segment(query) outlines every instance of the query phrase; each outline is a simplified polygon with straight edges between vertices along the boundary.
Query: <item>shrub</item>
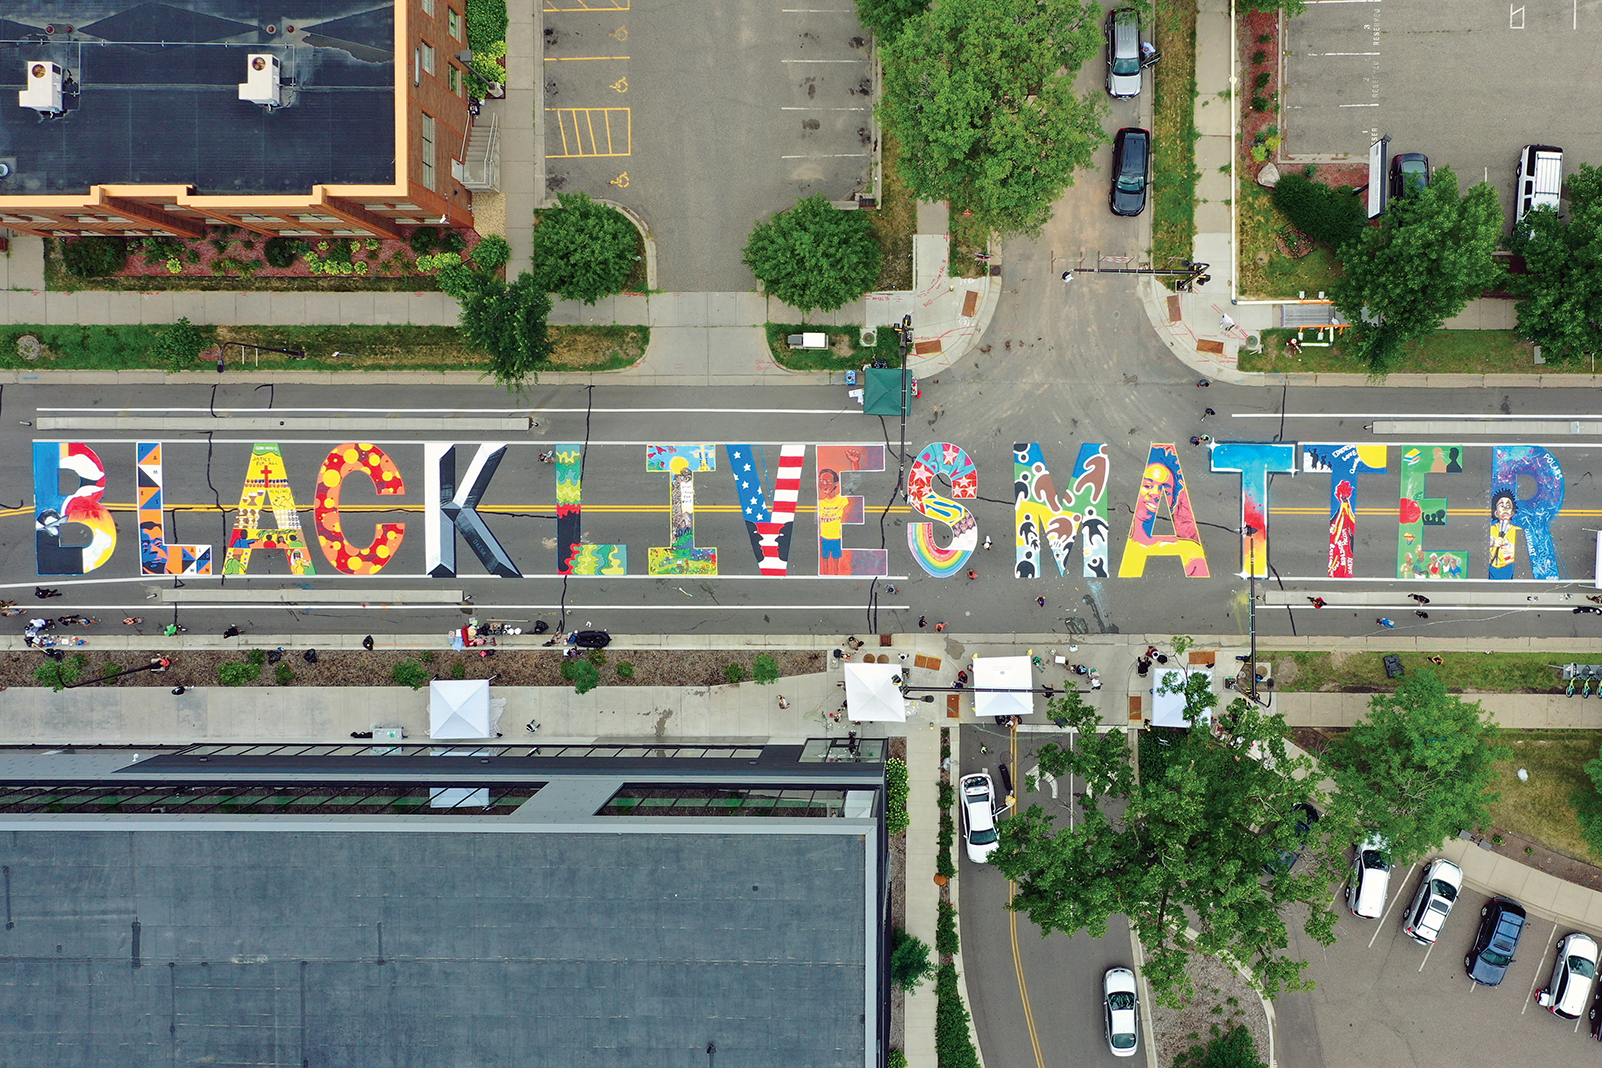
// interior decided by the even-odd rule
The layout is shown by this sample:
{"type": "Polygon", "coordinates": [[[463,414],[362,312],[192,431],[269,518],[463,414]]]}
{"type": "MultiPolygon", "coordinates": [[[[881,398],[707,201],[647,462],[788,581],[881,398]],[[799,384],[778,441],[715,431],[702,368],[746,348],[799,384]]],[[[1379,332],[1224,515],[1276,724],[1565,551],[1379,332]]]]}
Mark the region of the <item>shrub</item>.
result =
{"type": "Polygon", "coordinates": [[[889,1052],[887,1060],[887,1068],[908,1068],[908,1061],[905,1052],[898,1048],[892,1048],[889,1052]]]}
{"type": "Polygon", "coordinates": [[[574,684],[575,694],[585,694],[599,685],[600,677],[598,669],[587,661],[571,659],[563,662],[560,672],[562,678],[574,684]]]}
{"type": "Polygon", "coordinates": [[[462,662],[458,661],[452,664],[450,670],[450,678],[459,680],[465,678],[466,674],[466,666],[462,662]]]}
{"type": "Polygon", "coordinates": [[[297,676],[295,671],[291,668],[289,664],[281,662],[277,665],[275,675],[276,683],[281,686],[291,684],[297,676]]]}
{"type": "Polygon", "coordinates": [[[125,238],[110,236],[72,238],[65,241],[63,249],[63,261],[66,271],[75,277],[84,278],[102,277],[114,274],[123,269],[128,253],[125,238]]]}
{"type": "Polygon", "coordinates": [[[1251,98],[1251,109],[1256,112],[1262,112],[1268,110],[1270,102],[1267,98],[1259,94],[1255,95],[1251,98]]]}
{"type": "Polygon", "coordinates": [[[741,664],[731,663],[725,667],[723,674],[729,683],[734,684],[742,682],[746,677],[747,671],[741,664]]]}
{"type": "Polygon", "coordinates": [[[467,0],[465,11],[468,46],[475,51],[488,47],[497,42],[504,42],[508,27],[507,0],[467,0]]]}
{"type": "Polygon", "coordinates": [[[426,664],[432,663],[436,658],[435,651],[429,650],[423,652],[418,656],[418,660],[426,664]]]}
{"type": "Polygon", "coordinates": [[[437,229],[430,227],[419,227],[410,235],[408,243],[413,252],[420,256],[434,252],[439,244],[440,233],[437,229]]]}
{"type": "Polygon", "coordinates": [[[539,213],[533,236],[533,264],[539,287],[567,299],[592,304],[602,298],[622,291],[633,270],[639,247],[639,233],[627,217],[609,205],[598,203],[581,193],[561,196],[558,204],[539,213]]]}
{"type": "Polygon", "coordinates": [[[42,686],[48,686],[55,691],[60,691],[77,681],[81,674],[81,667],[72,662],[65,662],[47,658],[35,671],[35,681],[42,686]]]}
{"type": "Polygon", "coordinates": [[[969,1013],[962,1000],[955,965],[943,964],[936,971],[936,1055],[939,1068],[979,1068],[980,1062],[970,1034],[969,1013]]]}
{"type": "Polygon", "coordinates": [[[460,232],[454,229],[442,230],[438,247],[446,253],[461,253],[466,247],[466,240],[460,232]]]}
{"type": "Polygon", "coordinates": [[[938,785],[939,823],[937,839],[937,873],[949,879],[956,875],[956,868],[951,856],[955,838],[955,831],[951,811],[955,801],[955,789],[949,782],[940,781],[938,785]]]}
{"type": "Polygon", "coordinates": [[[774,683],[780,676],[780,669],[774,657],[770,654],[763,653],[756,656],[753,661],[752,673],[755,683],[766,685],[774,683]]]}
{"type": "Polygon", "coordinates": [[[269,265],[275,268],[283,269],[291,267],[303,252],[305,247],[303,242],[297,238],[279,236],[266,239],[263,248],[263,255],[269,265]]]}
{"type": "Polygon", "coordinates": [[[463,299],[460,315],[461,331],[469,342],[485,351],[490,357],[489,374],[510,390],[517,390],[548,359],[553,349],[547,326],[551,305],[547,293],[541,290],[530,273],[524,272],[510,285],[495,279],[486,279],[463,299]]]}
{"type": "Polygon", "coordinates": [[[1196,1045],[1175,1057],[1174,1068],[1265,1068],[1250,1033],[1243,1024],[1234,1024],[1226,1033],[1215,1022],[1210,1029],[1211,1037],[1205,1045],[1196,1045]]]}
{"type": "Polygon", "coordinates": [[[1258,65],[1262,64],[1266,61],[1267,57],[1266,51],[1259,49],[1252,54],[1251,61],[1252,65],[1258,65]]]}
{"type": "Polygon", "coordinates": [[[190,368],[205,346],[206,340],[200,330],[192,325],[186,316],[158,334],[150,354],[171,371],[181,371],[190,368]]]}
{"type": "Polygon", "coordinates": [[[890,969],[892,983],[901,989],[909,991],[915,990],[932,969],[929,945],[898,927],[892,937],[890,969]]]}
{"type": "Polygon", "coordinates": [[[148,236],[140,240],[140,246],[143,251],[145,263],[149,265],[154,265],[181,255],[183,251],[183,245],[174,238],[168,237],[148,236]]]}
{"type": "Polygon", "coordinates": [[[464,300],[478,286],[478,276],[471,268],[458,263],[444,265],[438,269],[435,277],[441,291],[459,301],[464,300]]]}
{"type": "Polygon", "coordinates": [[[430,681],[431,675],[423,665],[415,660],[408,659],[394,666],[391,673],[392,680],[398,685],[407,686],[418,691],[430,681]]]}
{"type": "Polygon", "coordinates": [[[233,687],[242,686],[254,682],[261,676],[262,666],[246,661],[229,661],[218,666],[218,678],[221,685],[233,687]]]}
{"type": "Polygon", "coordinates": [[[1256,89],[1262,89],[1267,87],[1271,79],[1271,74],[1266,71],[1260,71],[1253,77],[1253,87],[1256,89]]]}
{"type": "Polygon", "coordinates": [[[631,679],[635,677],[635,670],[633,665],[629,662],[624,661],[616,664],[615,669],[616,674],[621,678],[631,679]]]}
{"type": "Polygon", "coordinates": [[[471,253],[472,261],[485,270],[495,270],[509,262],[511,255],[511,246],[505,237],[493,234],[482,237],[471,253]]]}
{"type": "Polygon", "coordinates": [[[958,934],[957,911],[950,902],[942,900],[938,902],[938,910],[935,943],[936,952],[942,955],[954,955],[958,952],[960,943],[958,934]]]}
{"type": "Polygon", "coordinates": [[[588,661],[597,666],[602,666],[609,660],[601,649],[592,649],[584,656],[588,661]]]}
{"type": "Polygon", "coordinates": [[[743,261],[761,283],[765,292],[798,309],[833,311],[855,300],[873,288],[880,270],[881,249],[873,234],[870,213],[838,209],[820,194],[800,200],[794,207],[756,225],[743,252],[743,261]]]}
{"type": "Polygon", "coordinates": [[[1296,229],[1336,251],[1360,236],[1366,224],[1366,212],[1361,201],[1350,187],[1332,188],[1300,174],[1284,174],[1272,192],[1272,202],[1287,218],[1296,229]]]}
{"type": "Polygon", "coordinates": [[[471,72],[485,83],[500,83],[505,81],[505,70],[501,62],[507,53],[506,43],[498,40],[482,49],[475,48],[469,65],[471,72]]]}
{"type": "Polygon", "coordinates": [[[885,761],[886,796],[886,827],[889,834],[894,835],[904,833],[910,824],[910,817],[907,807],[909,788],[909,779],[907,766],[904,760],[892,757],[885,761]]]}
{"type": "Polygon", "coordinates": [[[329,255],[330,262],[349,264],[353,263],[353,251],[351,242],[344,240],[333,242],[329,255]]]}

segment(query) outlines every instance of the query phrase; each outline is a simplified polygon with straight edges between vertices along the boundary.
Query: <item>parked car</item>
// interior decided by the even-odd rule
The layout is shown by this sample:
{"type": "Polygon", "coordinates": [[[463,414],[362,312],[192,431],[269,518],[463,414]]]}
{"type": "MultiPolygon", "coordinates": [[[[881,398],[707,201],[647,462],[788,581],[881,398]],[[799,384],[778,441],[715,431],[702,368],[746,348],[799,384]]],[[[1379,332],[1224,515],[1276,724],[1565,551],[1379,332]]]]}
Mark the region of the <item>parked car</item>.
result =
{"type": "Polygon", "coordinates": [[[1524,908],[1515,901],[1499,897],[1494,898],[1481,909],[1481,922],[1469,954],[1464,961],[1467,974],[1476,983],[1492,986],[1499,985],[1512,961],[1527,917],[1524,908]]]}
{"type": "Polygon", "coordinates": [[[1108,13],[1105,24],[1107,75],[1106,88],[1110,96],[1121,99],[1137,97],[1141,89],[1142,69],[1138,13],[1133,7],[1116,8],[1108,13]]]}
{"type": "Polygon", "coordinates": [[[983,773],[975,773],[961,778],[961,802],[962,832],[968,858],[975,863],[985,863],[999,845],[994,813],[995,794],[990,776],[983,773]]]}
{"type": "Polygon", "coordinates": [[[1129,217],[1138,216],[1146,205],[1148,178],[1150,163],[1150,133],[1140,128],[1123,128],[1115,135],[1113,151],[1112,181],[1109,199],[1111,211],[1117,215],[1129,217]]]}
{"type": "Polygon", "coordinates": [[[1382,839],[1371,837],[1360,845],[1354,858],[1353,869],[1347,885],[1347,903],[1353,915],[1363,918],[1379,918],[1383,913],[1386,905],[1391,865],[1384,851],[1386,845],[1382,839]]]}
{"type": "Polygon", "coordinates": [[[1308,803],[1302,802],[1293,806],[1292,811],[1295,820],[1294,835],[1297,848],[1280,850],[1276,861],[1266,862],[1262,868],[1264,873],[1271,876],[1278,873],[1291,870],[1300,859],[1301,853],[1314,826],[1320,818],[1320,814],[1315,807],[1308,803]]]}
{"type": "Polygon", "coordinates": [[[1433,945],[1458,896],[1464,875],[1457,865],[1442,858],[1434,861],[1425,869],[1415,896],[1403,920],[1403,930],[1421,945],[1433,945]]]}
{"type": "Polygon", "coordinates": [[[1104,1014],[1107,1040],[1111,1053],[1117,1057],[1132,1057],[1137,1053],[1139,1024],[1138,998],[1135,974],[1129,968],[1113,967],[1104,973],[1104,1014]]]}
{"type": "Polygon", "coordinates": [[[1405,153],[1392,157],[1390,164],[1390,195],[1392,199],[1404,197],[1415,187],[1420,191],[1427,187],[1430,177],[1430,167],[1427,157],[1420,153],[1405,153]]]}
{"type": "Polygon", "coordinates": [[[1577,1019],[1590,1001],[1597,973],[1599,952],[1597,942],[1584,932],[1571,932],[1558,943],[1557,953],[1548,987],[1537,992],[1537,1003],[1564,1019],[1577,1019]]]}

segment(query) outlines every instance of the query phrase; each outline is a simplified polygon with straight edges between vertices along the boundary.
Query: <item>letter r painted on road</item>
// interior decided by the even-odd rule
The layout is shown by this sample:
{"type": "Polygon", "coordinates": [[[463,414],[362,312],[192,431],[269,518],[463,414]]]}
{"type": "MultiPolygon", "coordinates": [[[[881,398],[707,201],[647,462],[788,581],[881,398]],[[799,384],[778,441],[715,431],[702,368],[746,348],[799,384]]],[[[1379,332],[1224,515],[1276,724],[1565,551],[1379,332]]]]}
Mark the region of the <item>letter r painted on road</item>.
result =
{"type": "Polygon", "coordinates": [[[1267,576],[1269,497],[1269,474],[1274,473],[1295,473],[1295,445],[1291,443],[1227,442],[1216,444],[1211,450],[1211,470],[1216,473],[1239,473],[1241,480],[1240,530],[1242,549],[1242,575],[1267,576]]]}
{"type": "Polygon", "coordinates": [[[425,466],[425,567],[431,577],[456,577],[456,533],[460,534],[489,573],[504,578],[522,577],[520,572],[478,513],[477,509],[507,449],[504,443],[480,444],[459,489],[457,484],[455,445],[427,441],[424,446],[425,466]]]}

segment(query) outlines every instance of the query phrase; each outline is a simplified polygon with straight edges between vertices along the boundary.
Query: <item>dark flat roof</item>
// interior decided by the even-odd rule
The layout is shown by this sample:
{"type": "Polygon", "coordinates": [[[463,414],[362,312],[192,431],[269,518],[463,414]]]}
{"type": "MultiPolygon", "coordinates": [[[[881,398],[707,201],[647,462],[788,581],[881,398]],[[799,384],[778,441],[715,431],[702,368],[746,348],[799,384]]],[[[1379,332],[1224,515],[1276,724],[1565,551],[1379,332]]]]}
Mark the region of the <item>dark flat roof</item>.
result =
{"type": "Polygon", "coordinates": [[[393,0],[297,0],[289,6],[295,32],[289,33],[281,0],[170,0],[164,3],[136,3],[132,0],[8,0],[0,25],[0,159],[12,163],[13,174],[0,183],[0,195],[84,193],[93,184],[183,184],[209,195],[306,194],[314,184],[389,184],[396,181],[394,15],[393,0]],[[26,63],[52,59],[70,72],[81,90],[63,117],[46,121],[18,104],[16,93],[26,85],[26,63]],[[245,80],[247,53],[277,54],[294,103],[271,112],[237,97],[237,85],[245,80]],[[43,34],[47,23],[59,28],[53,37],[43,34]]]}
{"type": "Polygon", "coordinates": [[[10,924],[0,931],[0,1045],[7,1068],[64,1068],[120,1064],[425,1065],[704,1066],[708,1042],[716,1042],[718,1063],[775,1068],[864,1065],[866,853],[861,835],[804,833],[411,832],[69,831],[42,829],[0,835],[10,924]]]}

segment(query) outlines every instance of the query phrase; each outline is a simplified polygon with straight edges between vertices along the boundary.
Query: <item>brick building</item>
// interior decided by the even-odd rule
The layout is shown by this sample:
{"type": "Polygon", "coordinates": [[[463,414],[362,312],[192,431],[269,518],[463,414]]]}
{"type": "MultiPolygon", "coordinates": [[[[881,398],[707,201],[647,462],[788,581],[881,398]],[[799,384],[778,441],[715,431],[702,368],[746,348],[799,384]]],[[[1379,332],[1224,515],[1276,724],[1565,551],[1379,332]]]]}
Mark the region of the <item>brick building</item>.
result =
{"type": "MultiPolygon", "coordinates": [[[[465,0],[110,0],[9,0],[0,19],[0,197],[0,227],[37,235],[105,234],[202,236],[207,225],[232,225],[263,234],[398,236],[400,227],[428,222],[472,226],[472,188],[492,188],[492,166],[466,166],[472,123],[466,86],[465,0]]],[[[477,157],[487,152],[482,126],[471,147],[477,157]]]]}

